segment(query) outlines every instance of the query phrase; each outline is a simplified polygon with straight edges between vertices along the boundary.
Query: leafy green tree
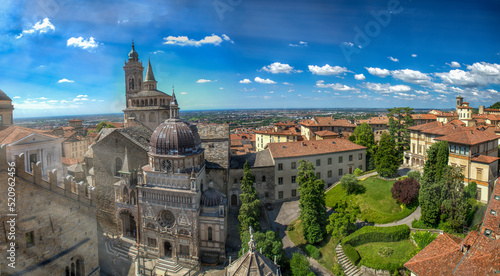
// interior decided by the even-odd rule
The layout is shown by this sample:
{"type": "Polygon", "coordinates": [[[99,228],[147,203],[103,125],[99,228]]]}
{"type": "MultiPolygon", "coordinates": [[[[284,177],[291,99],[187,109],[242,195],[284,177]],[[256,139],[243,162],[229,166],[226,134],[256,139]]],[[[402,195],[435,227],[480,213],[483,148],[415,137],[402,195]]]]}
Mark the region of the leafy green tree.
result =
{"type": "Polygon", "coordinates": [[[412,240],[413,239],[417,245],[418,249],[421,250],[423,249],[433,241],[438,235],[437,233],[433,233],[429,231],[417,231],[413,233],[411,233],[412,240]]]}
{"type": "Polygon", "coordinates": [[[448,143],[445,141],[441,141],[433,144],[427,151],[427,160],[424,166],[424,171],[420,183],[421,185],[419,197],[419,201],[421,208],[421,220],[427,223],[434,224],[434,225],[438,223],[440,219],[441,195],[442,189],[441,182],[445,170],[447,166],[449,154],[448,149],[448,143]]]}
{"type": "Polygon", "coordinates": [[[421,173],[418,171],[411,171],[407,173],[408,178],[412,178],[418,181],[420,181],[421,177],[421,173]]]}
{"type": "Polygon", "coordinates": [[[356,168],[353,173],[356,177],[360,176],[363,172],[361,169],[357,168],[356,168]]]}
{"type": "Polygon", "coordinates": [[[322,241],[326,232],[327,219],[325,202],[324,183],[323,179],[317,179],[315,173],[315,168],[311,163],[304,160],[299,160],[299,170],[297,180],[299,185],[300,201],[299,199],[300,214],[299,218],[301,222],[304,237],[308,243],[312,244],[322,241]]]}
{"type": "Polygon", "coordinates": [[[347,174],[341,177],[340,183],[341,187],[345,189],[346,190],[348,194],[355,194],[364,190],[364,186],[362,186],[359,182],[359,181],[354,175],[350,174],[347,174]]]}
{"type": "Polygon", "coordinates": [[[463,223],[467,205],[467,198],[465,197],[463,181],[464,177],[460,167],[456,166],[446,166],[445,168],[443,177],[441,181],[442,188],[441,189],[441,200],[442,204],[441,208],[443,214],[442,218],[448,222],[451,228],[457,230],[461,227],[463,223]]]}
{"type": "Polygon", "coordinates": [[[312,272],[308,259],[305,256],[299,253],[294,253],[292,258],[290,262],[290,266],[292,274],[292,276],[312,276],[316,275],[312,272]]]}
{"type": "Polygon", "coordinates": [[[374,156],[376,145],[373,132],[369,124],[365,122],[356,127],[353,134],[349,137],[354,136],[354,141],[350,140],[351,141],[359,145],[367,147],[366,154],[366,170],[370,170],[374,169],[374,156]]]}
{"type": "Polygon", "coordinates": [[[330,215],[329,219],[329,223],[327,226],[327,232],[336,238],[342,238],[346,236],[350,233],[356,230],[355,222],[356,224],[356,218],[360,213],[359,207],[348,201],[343,200],[336,203],[332,208],[336,211],[330,215]]]}
{"type": "Polygon", "coordinates": [[[96,130],[97,134],[98,133],[100,132],[102,128],[117,128],[113,125],[105,122],[106,121],[102,121],[97,125],[96,130]]]}
{"type": "Polygon", "coordinates": [[[476,199],[477,197],[477,183],[474,181],[470,182],[468,184],[465,188],[465,197],[469,199],[476,199]]]}
{"type": "Polygon", "coordinates": [[[261,201],[260,201],[256,190],[254,186],[254,178],[249,165],[247,161],[244,166],[243,177],[241,181],[241,190],[240,199],[242,204],[240,208],[238,217],[239,223],[240,234],[248,230],[251,225],[255,231],[259,231],[261,229],[259,221],[261,201]]]}
{"type": "MultiPolygon", "coordinates": [[[[276,256],[276,262],[282,266],[286,260],[286,256],[283,247],[282,241],[276,232],[269,230],[264,233],[262,232],[254,232],[254,240],[256,243],[256,250],[260,252],[261,247],[262,249],[262,254],[268,258],[274,261],[274,257],[276,256]]],[[[239,253],[240,257],[243,253],[243,249],[245,253],[249,250],[248,243],[250,240],[250,236],[249,231],[245,231],[241,236],[242,248],[239,253]]]]}
{"type": "Polygon", "coordinates": [[[500,109],[500,102],[496,102],[496,103],[490,106],[489,108],[494,109],[500,109]]]}
{"type": "Polygon", "coordinates": [[[412,116],[413,112],[413,108],[406,107],[402,107],[396,108],[388,109],[389,113],[388,114],[389,122],[388,126],[389,128],[389,132],[396,144],[396,148],[398,153],[398,159],[400,162],[403,158],[404,151],[409,150],[410,146],[410,133],[408,127],[412,126],[414,122],[412,116]]]}
{"type": "Polygon", "coordinates": [[[390,135],[383,133],[380,142],[379,148],[375,156],[375,163],[378,174],[384,177],[392,177],[398,171],[399,165],[398,153],[396,149],[395,145],[390,135]]]}

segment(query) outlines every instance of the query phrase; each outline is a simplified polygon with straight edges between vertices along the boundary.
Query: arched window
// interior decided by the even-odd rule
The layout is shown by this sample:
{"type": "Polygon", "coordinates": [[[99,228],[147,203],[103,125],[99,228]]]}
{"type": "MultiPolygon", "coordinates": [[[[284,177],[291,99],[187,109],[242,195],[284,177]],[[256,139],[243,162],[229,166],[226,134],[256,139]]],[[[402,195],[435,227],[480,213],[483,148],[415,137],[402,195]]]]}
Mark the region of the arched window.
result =
{"type": "Polygon", "coordinates": [[[164,121],[167,119],[168,119],[168,114],[165,110],[164,113],[163,111],[161,117],[163,122],[164,121]]]}
{"type": "Polygon", "coordinates": [[[151,112],[149,115],[149,122],[156,122],[156,117],[154,112],[151,112]]]}
{"type": "Polygon", "coordinates": [[[143,112],[140,116],[139,121],[141,122],[145,122],[145,115],[143,112]]]}
{"type": "Polygon", "coordinates": [[[135,191],[132,190],[130,193],[130,204],[132,205],[136,205],[136,198],[135,191]]]}
{"type": "Polygon", "coordinates": [[[131,76],[131,78],[129,78],[129,90],[133,90],[134,88],[134,80],[131,76]]]}
{"type": "Polygon", "coordinates": [[[213,239],[213,232],[212,227],[208,227],[208,241],[212,241],[213,239]]]}
{"type": "Polygon", "coordinates": [[[157,99],[155,97],[154,101],[154,105],[157,106],[157,99]]]}
{"type": "Polygon", "coordinates": [[[119,174],[120,169],[121,171],[122,165],[122,160],[118,157],[116,157],[115,160],[115,175],[118,176],[119,174]]]}
{"type": "Polygon", "coordinates": [[[84,274],[84,262],[82,260],[78,259],[76,262],[76,276],[84,276],[85,272],[84,274]]]}

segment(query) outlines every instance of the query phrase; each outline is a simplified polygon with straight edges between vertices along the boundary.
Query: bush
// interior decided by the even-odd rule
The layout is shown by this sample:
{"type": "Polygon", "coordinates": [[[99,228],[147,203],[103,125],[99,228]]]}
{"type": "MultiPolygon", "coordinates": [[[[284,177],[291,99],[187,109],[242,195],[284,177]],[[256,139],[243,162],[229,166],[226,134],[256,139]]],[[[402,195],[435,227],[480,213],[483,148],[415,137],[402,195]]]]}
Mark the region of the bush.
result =
{"type": "Polygon", "coordinates": [[[303,255],[299,253],[294,253],[292,258],[290,262],[290,268],[293,276],[302,276],[307,275],[307,276],[311,275],[314,276],[314,273],[311,271],[309,262],[307,258],[303,255]]]}
{"type": "Polygon", "coordinates": [[[287,226],[287,231],[294,231],[295,230],[295,226],[292,224],[287,226]]]}
{"type": "Polygon", "coordinates": [[[359,254],[355,248],[349,244],[343,244],[342,246],[344,253],[349,260],[355,265],[357,265],[357,264],[361,258],[359,254]]]}
{"type": "Polygon", "coordinates": [[[405,204],[409,204],[413,203],[417,198],[418,200],[420,186],[419,182],[415,179],[411,178],[407,178],[405,179],[396,181],[391,189],[392,197],[397,200],[401,203],[405,204]]]}
{"type": "Polygon", "coordinates": [[[421,220],[418,220],[414,219],[414,221],[412,223],[412,228],[424,229],[428,229],[433,228],[432,225],[429,224],[421,220]]]}
{"type": "Polygon", "coordinates": [[[357,177],[363,174],[363,171],[361,169],[357,168],[354,170],[354,175],[357,177]]]}
{"type": "Polygon", "coordinates": [[[338,263],[335,263],[332,267],[332,271],[334,275],[341,276],[345,276],[345,274],[342,267],[340,263],[336,262],[338,263]]]}
{"type": "Polygon", "coordinates": [[[308,255],[313,258],[317,260],[320,258],[320,252],[317,247],[314,246],[310,244],[307,244],[305,248],[308,255]]]}
{"type": "Polygon", "coordinates": [[[421,173],[418,171],[411,171],[407,173],[407,177],[415,179],[418,181],[420,181],[421,177],[421,173]]]}
{"type": "Polygon", "coordinates": [[[477,184],[475,181],[471,181],[465,188],[464,191],[466,198],[472,199],[476,199],[477,197],[477,184]]]}
{"type": "Polygon", "coordinates": [[[397,225],[399,226],[385,227],[365,226],[342,240],[342,245],[347,244],[355,247],[366,243],[375,242],[394,242],[403,240],[408,239],[410,234],[410,230],[409,226],[405,225],[397,225]]]}
{"type": "Polygon", "coordinates": [[[437,233],[432,233],[428,231],[417,231],[413,233],[412,232],[411,236],[413,240],[417,245],[417,246],[420,250],[424,248],[434,240],[438,235],[437,233]]]}
{"type": "Polygon", "coordinates": [[[341,177],[340,183],[341,187],[345,189],[346,190],[348,194],[353,194],[360,193],[364,192],[365,188],[363,185],[359,184],[359,180],[353,175],[351,174],[347,174],[341,177]]]}

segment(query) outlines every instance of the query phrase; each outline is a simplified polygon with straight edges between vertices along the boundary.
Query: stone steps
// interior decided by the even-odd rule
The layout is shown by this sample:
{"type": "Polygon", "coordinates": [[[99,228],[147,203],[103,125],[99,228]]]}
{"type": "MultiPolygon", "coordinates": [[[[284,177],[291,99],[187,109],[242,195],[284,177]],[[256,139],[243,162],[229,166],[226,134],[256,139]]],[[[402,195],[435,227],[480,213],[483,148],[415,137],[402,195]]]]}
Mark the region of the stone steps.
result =
{"type": "Polygon", "coordinates": [[[183,267],[174,261],[167,259],[165,259],[159,258],[155,266],[155,268],[163,271],[167,271],[169,273],[176,273],[180,271],[183,267]]]}
{"type": "Polygon", "coordinates": [[[345,255],[342,248],[341,244],[339,243],[336,248],[337,258],[338,263],[340,263],[343,269],[344,273],[348,276],[360,276],[363,274],[362,273],[359,268],[353,265],[350,261],[345,255]]]}
{"type": "Polygon", "coordinates": [[[123,241],[118,241],[111,239],[105,242],[106,251],[110,254],[117,257],[121,259],[127,260],[131,262],[136,258],[138,252],[134,245],[122,240],[123,241]]]}

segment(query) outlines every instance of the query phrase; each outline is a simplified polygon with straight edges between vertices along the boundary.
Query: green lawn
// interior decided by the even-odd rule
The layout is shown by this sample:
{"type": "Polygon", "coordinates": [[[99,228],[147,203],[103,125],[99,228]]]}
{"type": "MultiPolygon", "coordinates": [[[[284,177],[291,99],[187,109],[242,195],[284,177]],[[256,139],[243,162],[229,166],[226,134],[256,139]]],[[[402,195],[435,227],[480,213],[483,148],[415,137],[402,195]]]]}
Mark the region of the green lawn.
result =
{"type": "Polygon", "coordinates": [[[411,241],[407,240],[397,242],[376,242],[370,243],[355,247],[361,257],[360,264],[369,267],[377,269],[384,269],[391,268],[391,271],[401,267],[410,259],[410,254],[417,248],[411,241]],[[394,250],[390,257],[383,257],[378,254],[380,247],[389,247],[394,250]]]}
{"type": "MultiPolygon", "coordinates": [[[[339,240],[332,239],[330,235],[327,235],[323,241],[316,245],[320,252],[321,256],[318,262],[326,269],[333,273],[332,266],[336,263],[335,248],[336,244],[338,244],[339,240]]],[[[293,225],[294,230],[288,230],[288,235],[291,241],[297,246],[301,248],[305,252],[304,247],[305,249],[306,242],[303,236],[302,231],[300,224],[300,220],[295,220],[289,225],[293,225]]]]}
{"type": "Polygon", "coordinates": [[[360,206],[361,213],[358,219],[366,221],[381,224],[387,223],[401,219],[411,214],[415,210],[417,206],[406,207],[402,208],[392,196],[391,191],[392,186],[395,181],[389,181],[377,178],[378,177],[370,177],[359,182],[366,187],[365,193],[356,195],[348,195],[342,187],[338,185],[326,193],[326,205],[332,207],[337,202],[344,199],[352,200],[360,206]]]}

